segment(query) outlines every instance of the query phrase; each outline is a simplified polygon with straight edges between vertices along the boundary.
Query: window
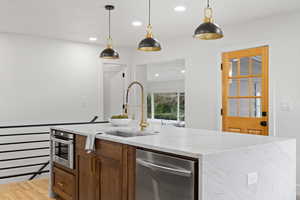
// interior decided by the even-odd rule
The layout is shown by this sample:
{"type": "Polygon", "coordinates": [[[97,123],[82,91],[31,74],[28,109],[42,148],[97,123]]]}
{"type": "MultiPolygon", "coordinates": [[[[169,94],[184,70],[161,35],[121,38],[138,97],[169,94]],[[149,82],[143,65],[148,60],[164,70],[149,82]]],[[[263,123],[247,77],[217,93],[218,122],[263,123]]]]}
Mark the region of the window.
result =
{"type": "Polygon", "coordinates": [[[172,93],[152,93],[148,94],[147,99],[147,117],[150,119],[160,119],[169,120],[184,121],[185,119],[184,115],[185,111],[185,94],[183,93],[178,93],[174,92],[172,93]]]}

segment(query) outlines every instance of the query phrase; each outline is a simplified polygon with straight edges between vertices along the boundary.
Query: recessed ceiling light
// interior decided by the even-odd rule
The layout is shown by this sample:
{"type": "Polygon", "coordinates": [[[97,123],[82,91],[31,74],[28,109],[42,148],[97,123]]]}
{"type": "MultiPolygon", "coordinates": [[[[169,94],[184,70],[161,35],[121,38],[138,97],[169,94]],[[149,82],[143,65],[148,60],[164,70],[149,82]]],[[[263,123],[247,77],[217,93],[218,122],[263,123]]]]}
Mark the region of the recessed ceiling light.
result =
{"type": "Polygon", "coordinates": [[[133,21],[132,24],[132,26],[139,27],[137,26],[142,26],[142,22],[140,21],[133,21]]]}
{"type": "Polygon", "coordinates": [[[184,75],[185,71],[186,70],[181,70],[181,74],[182,72],[184,75]]]}
{"type": "Polygon", "coordinates": [[[89,40],[92,41],[97,41],[97,37],[90,37],[89,40]]]}
{"type": "Polygon", "coordinates": [[[174,11],[178,12],[182,12],[186,11],[186,7],[184,6],[176,6],[174,9],[174,11]]]}
{"type": "Polygon", "coordinates": [[[159,74],[157,73],[156,72],[155,77],[159,77],[159,74]]]}

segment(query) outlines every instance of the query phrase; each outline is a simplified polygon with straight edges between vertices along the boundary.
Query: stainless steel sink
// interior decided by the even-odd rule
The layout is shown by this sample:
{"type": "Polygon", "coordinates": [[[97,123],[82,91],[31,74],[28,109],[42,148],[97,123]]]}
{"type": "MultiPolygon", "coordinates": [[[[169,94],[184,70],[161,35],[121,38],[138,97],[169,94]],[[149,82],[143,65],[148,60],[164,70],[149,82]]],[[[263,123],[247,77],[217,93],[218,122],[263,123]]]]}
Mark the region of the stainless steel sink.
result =
{"type": "Polygon", "coordinates": [[[158,133],[158,132],[153,131],[149,131],[145,130],[147,131],[131,130],[125,130],[127,131],[121,130],[109,130],[104,132],[106,133],[104,134],[110,135],[122,137],[136,137],[145,136],[154,135],[158,133]]]}

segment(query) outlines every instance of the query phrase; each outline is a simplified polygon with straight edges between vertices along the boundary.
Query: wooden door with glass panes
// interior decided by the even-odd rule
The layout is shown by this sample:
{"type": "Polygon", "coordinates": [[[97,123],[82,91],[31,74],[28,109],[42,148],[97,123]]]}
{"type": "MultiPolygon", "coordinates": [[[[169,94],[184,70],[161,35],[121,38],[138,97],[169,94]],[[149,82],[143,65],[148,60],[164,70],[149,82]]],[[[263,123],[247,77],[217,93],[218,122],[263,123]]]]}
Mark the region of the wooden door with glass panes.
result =
{"type": "Polygon", "coordinates": [[[268,125],[268,113],[269,115],[268,105],[268,46],[261,47],[236,51],[223,53],[222,58],[222,121],[223,131],[260,135],[268,135],[269,130],[268,125]]]}

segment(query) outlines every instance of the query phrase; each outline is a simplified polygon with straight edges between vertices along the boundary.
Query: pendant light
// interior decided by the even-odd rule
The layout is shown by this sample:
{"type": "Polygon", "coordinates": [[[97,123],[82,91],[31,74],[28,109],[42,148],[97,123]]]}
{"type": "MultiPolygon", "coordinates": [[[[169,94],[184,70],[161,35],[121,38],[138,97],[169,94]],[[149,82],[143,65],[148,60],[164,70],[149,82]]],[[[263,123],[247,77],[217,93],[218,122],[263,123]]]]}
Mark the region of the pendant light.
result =
{"type": "Polygon", "coordinates": [[[223,32],[220,27],[216,24],[215,24],[213,19],[212,16],[212,8],[210,8],[210,5],[209,0],[207,0],[207,8],[205,8],[205,14],[204,23],[203,23],[196,29],[194,34],[194,38],[199,39],[208,40],[212,40],[219,39],[223,37],[223,32]]]}
{"type": "Polygon", "coordinates": [[[148,22],[146,38],[141,41],[138,46],[138,50],[145,51],[159,51],[161,50],[161,46],[159,42],[154,38],[153,37],[152,31],[151,18],[151,0],[148,0],[149,4],[148,11],[148,22]]]}
{"type": "Polygon", "coordinates": [[[112,5],[107,5],[106,4],[105,9],[109,11],[109,34],[107,42],[107,48],[102,51],[100,55],[100,58],[109,59],[119,59],[119,55],[117,51],[113,49],[112,45],[111,30],[111,10],[114,10],[114,6],[112,5]]]}

